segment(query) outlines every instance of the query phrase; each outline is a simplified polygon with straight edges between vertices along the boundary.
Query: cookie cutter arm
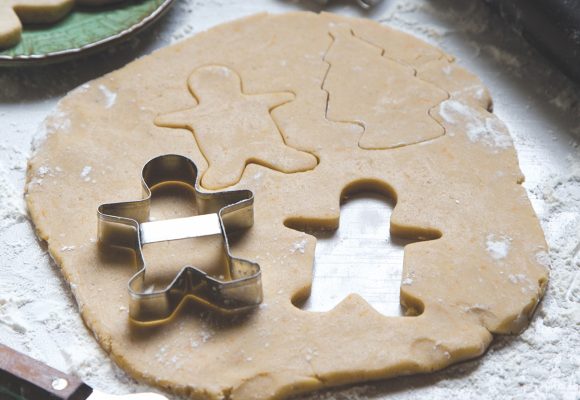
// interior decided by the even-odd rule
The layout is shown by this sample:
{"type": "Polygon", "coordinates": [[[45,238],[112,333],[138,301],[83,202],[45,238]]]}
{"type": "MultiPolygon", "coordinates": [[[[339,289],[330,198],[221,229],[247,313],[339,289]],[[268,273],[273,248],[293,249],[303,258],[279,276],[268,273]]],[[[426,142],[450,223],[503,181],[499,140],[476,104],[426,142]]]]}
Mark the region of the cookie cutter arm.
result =
{"type": "Polygon", "coordinates": [[[139,271],[129,280],[128,287],[130,300],[129,316],[137,322],[158,322],[169,319],[185,298],[190,297],[221,311],[234,312],[251,309],[262,302],[261,272],[259,265],[251,261],[235,257],[230,252],[228,234],[253,226],[253,193],[248,190],[227,191],[214,193],[202,192],[199,186],[197,167],[188,157],[170,154],[157,157],[145,164],[142,173],[143,200],[105,204],[98,207],[98,236],[100,244],[130,248],[135,252],[139,271]],[[168,286],[160,290],[146,287],[146,264],[141,247],[149,243],[185,239],[210,235],[221,235],[223,239],[225,273],[224,279],[218,279],[193,266],[184,266],[168,286]],[[148,221],[151,202],[151,189],[163,183],[180,183],[190,186],[194,191],[199,216],[156,221],[148,221]]]}

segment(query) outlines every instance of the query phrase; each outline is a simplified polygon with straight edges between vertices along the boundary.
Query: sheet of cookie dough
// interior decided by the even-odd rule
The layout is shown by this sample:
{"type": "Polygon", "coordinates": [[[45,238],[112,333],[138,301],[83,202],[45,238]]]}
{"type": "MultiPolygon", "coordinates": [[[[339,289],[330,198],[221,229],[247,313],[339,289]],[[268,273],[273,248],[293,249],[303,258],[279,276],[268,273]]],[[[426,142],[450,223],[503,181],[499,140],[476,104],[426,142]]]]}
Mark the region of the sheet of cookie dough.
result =
{"type": "MultiPolygon", "coordinates": [[[[438,370],[454,363],[482,355],[495,334],[517,333],[525,328],[547,284],[546,241],[524,190],[515,151],[506,127],[490,112],[491,98],[478,78],[458,66],[451,56],[411,36],[367,20],[346,18],[328,14],[295,13],[280,15],[261,14],[216,27],[187,40],[144,57],[111,74],[78,88],[61,101],[58,112],[45,123],[50,135],[30,160],[26,197],[33,222],[71,286],[85,322],[112,358],[135,377],[174,392],[202,399],[272,399],[336,385],[438,370]],[[255,224],[232,244],[233,254],[261,263],[265,302],[253,312],[233,319],[221,318],[189,302],[166,324],[142,327],[129,321],[127,281],[135,271],[133,253],[99,246],[96,242],[96,208],[101,203],[141,198],[140,170],[150,158],[166,153],[178,153],[192,158],[204,174],[217,164],[246,165],[240,178],[213,174],[210,181],[215,188],[248,188],[255,193],[255,224]],[[350,295],[331,311],[322,313],[304,311],[295,305],[309,295],[316,238],[299,231],[306,226],[337,228],[341,197],[360,188],[385,193],[397,201],[391,219],[391,234],[421,240],[406,247],[401,295],[406,317],[383,317],[358,295],[350,295]],[[213,112],[233,100],[224,93],[213,107],[191,82],[200,71],[211,71],[211,77],[228,86],[228,74],[240,76],[236,96],[258,96],[275,93],[293,93],[291,101],[269,103],[269,113],[244,114],[244,101],[214,117],[239,134],[216,133],[210,141],[195,120],[186,120],[202,107],[213,112]],[[283,172],[263,158],[272,135],[273,121],[287,149],[308,165],[283,172]],[[256,154],[228,150],[244,146],[249,134],[256,154]],[[366,61],[356,65],[353,53],[366,61]],[[369,141],[363,139],[372,125],[369,141]]],[[[219,237],[145,246],[151,284],[163,285],[185,264],[193,264],[219,275],[219,237]]],[[[181,188],[181,195],[163,189],[154,196],[152,218],[159,219],[196,214],[191,198],[181,188]]]]}

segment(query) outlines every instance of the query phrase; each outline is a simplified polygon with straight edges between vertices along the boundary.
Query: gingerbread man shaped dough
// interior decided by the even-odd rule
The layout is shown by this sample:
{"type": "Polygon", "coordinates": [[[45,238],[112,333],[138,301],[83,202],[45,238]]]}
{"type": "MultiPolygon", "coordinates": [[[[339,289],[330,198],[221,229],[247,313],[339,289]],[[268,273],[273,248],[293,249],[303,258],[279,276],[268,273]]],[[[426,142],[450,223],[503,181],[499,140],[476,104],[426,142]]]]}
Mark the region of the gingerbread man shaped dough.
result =
{"type": "Polygon", "coordinates": [[[271,110],[293,100],[294,94],[286,92],[247,95],[242,92],[240,77],[228,68],[221,66],[206,66],[195,71],[189,79],[189,88],[200,104],[195,108],[163,115],[156,119],[157,125],[178,128],[187,128],[193,131],[201,150],[208,161],[209,167],[202,179],[202,185],[207,188],[215,189],[234,185],[239,181],[247,163],[252,162],[273,168],[287,173],[304,171],[312,169],[317,165],[317,159],[312,155],[286,146],[278,128],[270,115],[271,110]]]}

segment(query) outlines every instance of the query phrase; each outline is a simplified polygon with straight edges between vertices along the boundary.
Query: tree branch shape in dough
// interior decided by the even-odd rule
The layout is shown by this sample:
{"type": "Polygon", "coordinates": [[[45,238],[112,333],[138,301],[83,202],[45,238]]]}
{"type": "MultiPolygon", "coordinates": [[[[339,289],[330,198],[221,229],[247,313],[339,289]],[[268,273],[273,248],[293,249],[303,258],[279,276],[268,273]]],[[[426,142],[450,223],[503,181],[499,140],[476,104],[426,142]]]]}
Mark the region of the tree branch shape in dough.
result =
{"type": "Polygon", "coordinates": [[[235,185],[240,179],[247,163],[253,163],[286,173],[302,172],[315,168],[318,162],[317,158],[311,154],[297,150],[286,145],[277,125],[270,114],[271,110],[293,100],[294,94],[286,92],[259,94],[244,94],[239,74],[224,66],[206,66],[198,69],[192,73],[188,81],[190,91],[199,103],[193,108],[164,115],[158,116],[155,121],[158,126],[174,128],[186,128],[193,132],[198,145],[209,165],[202,178],[201,185],[211,190],[235,185]]]}
{"type": "Polygon", "coordinates": [[[365,129],[358,143],[362,149],[390,149],[418,143],[444,135],[444,128],[427,113],[450,96],[446,92],[417,78],[414,69],[398,63],[383,56],[384,50],[356,37],[349,26],[342,24],[333,24],[329,31],[334,41],[324,59],[330,67],[322,88],[329,93],[327,111],[327,118],[333,121],[344,122],[355,121],[362,125],[365,129]]]}

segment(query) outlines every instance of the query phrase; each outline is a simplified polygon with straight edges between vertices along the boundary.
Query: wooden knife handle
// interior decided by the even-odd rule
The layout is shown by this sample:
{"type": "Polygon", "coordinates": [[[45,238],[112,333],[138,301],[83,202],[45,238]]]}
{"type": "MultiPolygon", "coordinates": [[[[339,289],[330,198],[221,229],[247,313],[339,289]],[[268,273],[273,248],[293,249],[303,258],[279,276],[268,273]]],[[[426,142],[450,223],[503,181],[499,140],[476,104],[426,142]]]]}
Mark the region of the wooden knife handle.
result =
{"type": "Polygon", "coordinates": [[[38,361],[0,344],[0,399],[35,400],[86,400],[92,392],[91,388],[76,377],[70,376],[54,369],[38,361]]]}

